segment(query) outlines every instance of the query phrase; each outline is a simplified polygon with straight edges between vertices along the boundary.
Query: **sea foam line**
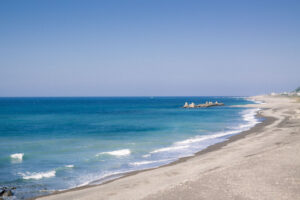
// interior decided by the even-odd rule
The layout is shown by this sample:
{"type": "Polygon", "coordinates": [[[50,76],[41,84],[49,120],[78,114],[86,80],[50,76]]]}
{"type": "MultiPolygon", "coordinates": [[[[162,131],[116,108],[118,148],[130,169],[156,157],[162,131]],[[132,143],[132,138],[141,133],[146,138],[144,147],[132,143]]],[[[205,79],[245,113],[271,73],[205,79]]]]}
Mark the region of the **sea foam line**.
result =
{"type": "MultiPolygon", "coordinates": [[[[172,145],[168,147],[157,149],[150,152],[151,153],[146,155],[143,157],[148,157],[152,155],[153,154],[164,152],[181,151],[188,150],[191,148],[195,148],[196,146],[192,144],[197,144],[197,145],[201,142],[214,139],[221,138],[225,136],[228,136],[240,133],[249,129],[259,123],[260,123],[256,117],[255,116],[260,109],[256,108],[254,109],[248,109],[242,112],[242,117],[245,122],[245,123],[238,125],[237,127],[227,131],[218,132],[214,134],[210,135],[205,135],[197,136],[181,141],[176,142],[172,145]]],[[[201,150],[198,147],[198,151],[201,150]]]]}
{"type": "Polygon", "coordinates": [[[93,177],[93,180],[84,181],[82,184],[77,185],[77,187],[80,187],[88,185],[99,184],[109,180],[112,180],[116,178],[121,177],[125,174],[131,172],[135,170],[128,170],[124,171],[118,170],[119,171],[107,172],[106,172],[102,174],[95,179],[95,177],[93,177]]]}
{"type": "Polygon", "coordinates": [[[144,165],[157,163],[171,161],[175,159],[163,159],[165,160],[160,160],[146,161],[133,162],[129,163],[129,165],[136,166],[144,165]]]}
{"type": "Polygon", "coordinates": [[[174,146],[163,148],[158,149],[151,152],[150,153],[150,154],[157,153],[161,152],[174,151],[187,148],[190,147],[186,145],[184,146],[174,146]]]}
{"type": "Polygon", "coordinates": [[[107,152],[102,152],[95,155],[98,156],[106,154],[119,157],[120,156],[126,156],[131,154],[131,153],[130,149],[121,149],[123,150],[119,150],[107,152]]]}
{"type": "Polygon", "coordinates": [[[235,134],[241,132],[237,130],[235,131],[230,131],[222,132],[211,135],[199,136],[178,142],[175,143],[175,145],[190,144],[203,141],[211,139],[213,139],[226,136],[229,135],[235,134]]]}
{"type": "MultiPolygon", "coordinates": [[[[242,124],[228,131],[223,132],[219,132],[212,135],[197,136],[186,140],[175,142],[172,146],[158,149],[153,151],[147,154],[142,157],[146,158],[150,157],[152,154],[161,153],[172,151],[176,152],[181,151],[189,150],[189,147],[196,147],[198,146],[198,142],[202,142],[203,141],[222,137],[240,133],[241,132],[249,129],[255,125],[255,124],[260,123],[255,116],[260,109],[248,109],[242,113],[242,117],[246,124],[242,124]],[[196,145],[192,144],[196,143],[196,145]]],[[[128,164],[135,167],[143,166],[144,165],[153,164],[157,163],[159,167],[164,162],[170,162],[180,158],[173,158],[168,159],[160,160],[146,161],[148,160],[133,162],[128,164]]],[[[110,154],[108,155],[121,156],[128,155],[131,153],[129,149],[124,149],[115,151],[107,152],[102,152],[96,155],[110,154]]],[[[122,176],[122,174],[137,170],[138,169],[132,169],[134,170],[120,172],[120,171],[110,173],[102,175],[100,179],[104,181],[109,177],[116,175],[122,176]]],[[[95,181],[88,181],[81,185],[86,185],[90,184],[95,181]]],[[[200,145],[200,149],[196,148],[194,153],[203,149],[200,145]]],[[[244,98],[243,96],[239,98],[244,98]]],[[[116,177],[112,178],[113,179],[116,177]]]]}
{"type": "MultiPolygon", "coordinates": [[[[236,134],[249,129],[259,122],[254,115],[261,109],[248,109],[242,113],[242,117],[246,124],[241,124],[235,128],[228,131],[220,132],[216,133],[212,135],[206,135],[198,136],[181,141],[176,142],[171,146],[154,150],[147,154],[141,157],[147,158],[154,154],[160,153],[171,152],[176,152],[189,151],[192,147],[194,152],[195,153],[206,147],[204,146],[198,146],[199,142],[205,141],[207,140],[219,138],[236,134]]],[[[139,161],[128,163],[134,167],[139,167],[144,165],[146,166],[152,164],[159,166],[165,162],[170,162],[174,161],[179,158],[170,157],[172,158],[168,159],[148,161],[150,160],[139,161]]],[[[96,155],[110,154],[108,155],[121,156],[128,155],[131,153],[129,149],[124,149],[115,151],[107,152],[102,152],[96,155]]],[[[106,174],[102,175],[100,179],[104,181],[109,177],[116,175],[122,176],[122,174],[130,172],[130,171],[121,172],[119,171],[106,174]]],[[[85,183],[81,185],[86,185],[91,184],[91,181],[85,183]]],[[[189,156],[191,152],[187,152],[189,156]]],[[[136,168],[131,171],[137,170],[136,168]]],[[[180,154],[183,155],[188,155],[186,154],[180,154]]]]}

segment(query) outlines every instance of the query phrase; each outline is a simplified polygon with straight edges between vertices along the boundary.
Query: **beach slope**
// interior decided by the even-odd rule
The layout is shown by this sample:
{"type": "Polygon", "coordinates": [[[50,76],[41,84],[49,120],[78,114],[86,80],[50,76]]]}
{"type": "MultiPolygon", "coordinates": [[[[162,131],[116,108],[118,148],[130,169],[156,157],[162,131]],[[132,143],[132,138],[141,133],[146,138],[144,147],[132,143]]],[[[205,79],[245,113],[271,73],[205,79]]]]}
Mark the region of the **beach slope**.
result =
{"type": "Polygon", "coordinates": [[[257,96],[252,99],[265,102],[262,104],[244,106],[263,108],[258,115],[265,118],[264,122],[258,125],[250,130],[234,136],[227,141],[212,146],[198,153],[193,157],[181,159],[178,162],[162,167],[137,173],[132,173],[124,177],[101,185],[79,188],[51,195],[37,198],[41,200],[61,200],[76,199],[80,200],[119,199],[145,199],[149,200],[156,199],[170,200],[177,199],[207,199],[211,200],[220,199],[282,199],[299,199],[300,195],[300,107],[299,100],[293,98],[283,97],[257,96]]]}

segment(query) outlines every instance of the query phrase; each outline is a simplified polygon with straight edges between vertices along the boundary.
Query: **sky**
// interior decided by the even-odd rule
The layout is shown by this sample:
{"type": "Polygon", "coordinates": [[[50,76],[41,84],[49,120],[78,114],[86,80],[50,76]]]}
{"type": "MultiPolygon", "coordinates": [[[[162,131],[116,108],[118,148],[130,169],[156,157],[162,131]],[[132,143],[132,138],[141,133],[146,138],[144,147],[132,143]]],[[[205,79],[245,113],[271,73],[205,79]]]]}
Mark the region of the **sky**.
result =
{"type": "Polygon", "coordinates": [[[102,0],[95,1],[85,0],[25,0],[0,0],[0,97],[12,96],[134,96],[244,96],[275,92],[291,91],[300,85],[300,1],[284,0],[238,0],[234,1],[214,0],[102,0]]]}

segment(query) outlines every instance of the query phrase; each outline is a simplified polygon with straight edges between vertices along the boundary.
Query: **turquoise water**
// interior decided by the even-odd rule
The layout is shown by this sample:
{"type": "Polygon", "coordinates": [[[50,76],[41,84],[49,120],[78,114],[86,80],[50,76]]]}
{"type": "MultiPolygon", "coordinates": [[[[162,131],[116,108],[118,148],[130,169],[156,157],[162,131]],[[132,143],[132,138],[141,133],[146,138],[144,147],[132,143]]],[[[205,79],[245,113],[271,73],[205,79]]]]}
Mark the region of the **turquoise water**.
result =
{"type": "Polygon", "coordinates": [[[229,105],[245,104],[252,103],[243,98],[231,97],[128,97],[116,98],[104,97],[102,98],[0,98],[0,186],[16,186],[15,194],[17,199],[22,199],[47,194],[57,190],[62,190],[88,184],[95,184],[117,177],[126,172],[160,166],[171,162],[181,157],[192,155],[196,152],[210,145],[224,140],[230,136],[254,126],[258,121],[254,116],[256,110],[250,109],[229,107],[229,105]],[[186,101],[200,103],[207,101],[216,101],[223,102],[227,106],[196,109],[183,109],[182,106],[186,101]]]}

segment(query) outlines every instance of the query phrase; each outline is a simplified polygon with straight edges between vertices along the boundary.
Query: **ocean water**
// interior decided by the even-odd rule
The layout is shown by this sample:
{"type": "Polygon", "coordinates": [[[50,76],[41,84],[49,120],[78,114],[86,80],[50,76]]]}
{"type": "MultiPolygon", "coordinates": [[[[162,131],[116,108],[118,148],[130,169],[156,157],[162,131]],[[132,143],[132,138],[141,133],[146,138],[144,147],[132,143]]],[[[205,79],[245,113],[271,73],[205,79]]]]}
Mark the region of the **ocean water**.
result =
{"type": "Polygon", "coordinates": [[[0,186],[15,186],[15,199],[23,199],[48,194],[56,190],[63,190],[89,184],[95,184],[118,177],[127,172],[157,167],[174,161],[181,157],[189,156],[212,144],[223,141],[227,138],[250,128],[260,121],[254,117],[257,109],[250,109],[233,107],[229,105],[235,105],[255,103],[241,97],[105,97],[93,98],[0,98],[0,186]],[[200,103],[207,101],[217,101],[225,103],[225,106],[193,109],[187,109],[181,108],[186,101],[200,103]]]}

